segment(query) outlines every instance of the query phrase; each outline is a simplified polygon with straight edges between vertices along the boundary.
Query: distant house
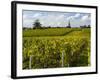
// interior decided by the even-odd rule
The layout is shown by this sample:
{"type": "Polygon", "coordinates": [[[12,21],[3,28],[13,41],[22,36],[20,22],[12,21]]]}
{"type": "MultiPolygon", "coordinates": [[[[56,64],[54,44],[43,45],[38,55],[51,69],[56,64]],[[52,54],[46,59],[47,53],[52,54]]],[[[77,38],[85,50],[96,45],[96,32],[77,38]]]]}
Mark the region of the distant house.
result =
{"type": "Polygon", "coordinates": [[[67,28],[71,28],[70,20],[67,27],[67,28]]]}

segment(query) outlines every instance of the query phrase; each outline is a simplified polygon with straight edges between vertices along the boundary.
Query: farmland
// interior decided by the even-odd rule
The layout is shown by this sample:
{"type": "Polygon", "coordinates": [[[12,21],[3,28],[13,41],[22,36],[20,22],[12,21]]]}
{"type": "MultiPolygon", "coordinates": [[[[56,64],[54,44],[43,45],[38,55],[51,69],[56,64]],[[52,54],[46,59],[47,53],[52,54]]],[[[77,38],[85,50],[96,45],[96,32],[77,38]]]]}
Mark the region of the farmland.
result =
{"type": "Polygon", "coordinates": [[[90,32],[91,34],[90,29],[92,28],[48,28],[46,29],[27,29],[23,30],[23,62],[23,69],[30,69],[29,64],[30,66],[29,60],[30,62],[30,56],[32,56],[31,63],[31,69],[36,69],[47,68],[51,68],[68,67],[78,67],[89,66],[90,64],[90,35],[91,37],[90,32]]]}

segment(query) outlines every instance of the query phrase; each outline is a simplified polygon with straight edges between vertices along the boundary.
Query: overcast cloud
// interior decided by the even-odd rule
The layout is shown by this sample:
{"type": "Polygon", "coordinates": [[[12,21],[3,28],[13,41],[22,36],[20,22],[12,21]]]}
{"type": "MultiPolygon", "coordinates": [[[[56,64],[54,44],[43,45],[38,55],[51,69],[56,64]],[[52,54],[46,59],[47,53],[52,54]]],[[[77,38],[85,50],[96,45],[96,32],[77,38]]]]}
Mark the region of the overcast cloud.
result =
{"type": "Polygon", "coordinates": [[[33,24],[35,20],[39,19],[39,20],[42,25],[43,26],[48,27],[46,26],[58,27],[56,26],[61,27],[66,27],[68,24],[70,20],[70,22],[72,27],[78,27],[82,25],[90,25],[91,23],[91,14],[89,13],[83,13],[69,12],[54,12],[48,11],[50,12],[46,11],[36,11],[32,10],[34,11],[24,10],[23,13],[23,27],[33,27],[33,24]]]}

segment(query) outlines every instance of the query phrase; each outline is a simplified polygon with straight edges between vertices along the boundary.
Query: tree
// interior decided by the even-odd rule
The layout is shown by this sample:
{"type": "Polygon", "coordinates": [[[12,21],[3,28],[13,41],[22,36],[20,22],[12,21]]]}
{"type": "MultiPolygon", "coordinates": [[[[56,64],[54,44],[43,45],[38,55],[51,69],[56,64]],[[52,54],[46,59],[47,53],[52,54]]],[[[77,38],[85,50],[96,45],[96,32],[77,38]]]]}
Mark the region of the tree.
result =
{"type": "Polygon", "coordinates": [[[87,28],[91,26],[87,25],[89,26],[86,25],[82,25],[84,26],[80,26],[80,28],[87,28]]]}
{"type": "Polygon", "coordinates": [[[41,24],[39,20],[38,19],[36,20],[35,21],[33,25],[33,28],[36,29],[40,29],[41,28],[41,24]]]}
{"type": "Polygon", "coordinates": [[[90,25],[88,25],[88,28],[90,28],[90,25]]]}

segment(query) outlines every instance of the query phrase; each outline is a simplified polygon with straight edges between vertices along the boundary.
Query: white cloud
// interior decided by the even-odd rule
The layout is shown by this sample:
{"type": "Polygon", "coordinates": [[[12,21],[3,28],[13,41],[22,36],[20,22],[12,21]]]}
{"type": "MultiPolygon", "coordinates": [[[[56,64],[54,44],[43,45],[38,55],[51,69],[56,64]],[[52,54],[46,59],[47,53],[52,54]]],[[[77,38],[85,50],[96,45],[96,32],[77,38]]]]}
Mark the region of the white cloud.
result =
{"type": "Polygon", "coordinates": [[[74,17],[75,16],[71,16],[67,17],[67,20],[73,19],[74,17]]]}
{"type": "Polygon", "coordinates": [[[49,25],[54,27],[55,26],[60,26],[64,23],[65,19],[63,18],[65,18],[64,14],[47,14],[49,15],[39,17],[41,23],[45,26],[49,26],[49,25]],[[61,23],[62,23],[62,24],[61,25],[61,23]]]}
{"type": "Polygon", "coordinates": [[[69,13],[60,13],[50,12],[52,13],[48,12],[36,12],[32,11],[34,12],[28,12],[23,14],[23,26],[26,27],[32,27],[32,25],[36,19],[39,19],[42,25],[45,26],[53,26],[51,27],[60,26],[58,27],[62,26],[63,26],[63,27],[68,25],[68,21],[71,20],[72,20],[71,23],[72,28],[74,25],[75,27],[85,24],[89,24],[91,23],[86,20],[90,20],[91,16],[88,16],[91,14],[77,13],[71,13],[73,12],[69,13]]]}
{"type": "Polygon", "coordinates": [[[90,16],[86,15],[82,17],[81,20],[84,21],[89,19],[89,17],[90,16]]]}
{"type": "Polygon", "coordinates": [[[60,15],[59,17],[59,15],[55,18],[60,19],[64,18],[64,15],[60,15]]]}
{"type": "Polygon", "coordinates": [[[78,13],[73,16],[69,16],[67,19],[67,20],[74,19],[80,17],[80,14],[78,13]]]}
{"type": "Polygon", "coordinates": [[[23,17],[23,19],[27,18],[27,15],[24,14],[23,17]]]}
{"type": "Polygon", "coordinates": [[[75,17],[76,18],[80,16],[80,14],[79,13],[75,14],[74,18],[75,17]]]}
{"type": "Polygon", "coordinates": [[[35,14],[31,17],[35,18],[33,17],[38,17],[42,15],[39,13],[36,14],[35,14]]]}
{"type": "Polygon", "coordinates": [[[23,22],[23,27],[32,27],[33,21],[32,19],[24,19],[23,22]]]}

